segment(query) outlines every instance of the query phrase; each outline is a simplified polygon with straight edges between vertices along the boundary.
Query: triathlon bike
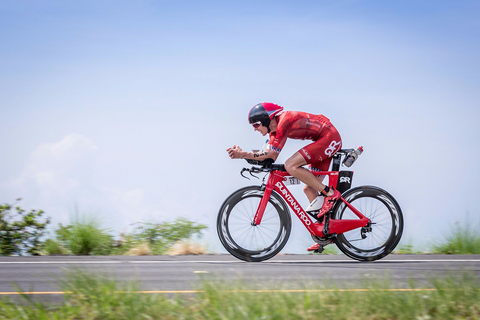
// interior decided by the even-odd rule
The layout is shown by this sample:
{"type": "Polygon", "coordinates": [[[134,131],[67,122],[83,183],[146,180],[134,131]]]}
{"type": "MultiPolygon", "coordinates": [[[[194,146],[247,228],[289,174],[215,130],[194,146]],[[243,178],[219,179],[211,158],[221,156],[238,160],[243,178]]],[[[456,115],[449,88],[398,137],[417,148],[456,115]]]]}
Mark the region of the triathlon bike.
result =
{"type": "Polygon", "coordinates": [[[235,191],[223,203],[219,211],[217,221],[217,232],[221,242],[227,251],[238,259],[251,262],[259,262],[272,258],[281,251],[289,239],[292,224],[289,207],[310,233],[314,241],[319,244],[319,252],[323,251],[324,246],[333,243],[348,257],[361,261],[373,261],[385,257],[395,249],[402,235],[404,222],[401,208],[392,195],[380,188],[373,186],[363,186],[350,188],[354,171],[339,171],[341,159],[354,149],[342,149],[333,156],[332,171],[311,172],[315,175],[328,176],[328,184],[343,193],[329,212],[319,219],[315,216],[318,212],[305,212],[286,185],[299,183],[298,179],[289,175],[283,164],[273,164],[273,161],[264,161],[246,160],[253,166],[242,169],[241,174],[248,172],[252,175],[262,173],[266,173],[260,186],[248,186],[235,191]]]}

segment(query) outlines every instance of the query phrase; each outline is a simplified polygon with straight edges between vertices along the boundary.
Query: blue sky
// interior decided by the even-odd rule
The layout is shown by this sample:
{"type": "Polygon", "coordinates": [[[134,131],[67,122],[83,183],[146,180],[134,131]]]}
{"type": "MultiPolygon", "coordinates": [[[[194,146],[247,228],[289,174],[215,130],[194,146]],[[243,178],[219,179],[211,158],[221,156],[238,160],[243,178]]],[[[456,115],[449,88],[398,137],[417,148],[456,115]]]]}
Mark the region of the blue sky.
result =
{"type": "MultiPolygon", "coordinates": [[[[262,101],[276,102],[289,109],[325,114],[341,132],[345,147],[365,146],[365,152],[354,166],[354,185],[373,184],[389,190],[402,205],[407,223],[404,240],[422,246],[439,239],[456,221],[479,220],[475,189],[480,176],[477,161],[479,157],[480,81],[480,4],[476,1],[275,1],[226,2],[222,1],[1,1],[0,9],[0,202],[12,203],[18,196],[23,198],[22,207],[44,209],[55,223],[67,222],[76,204],[81,211],[97,215],[112,231],[128,230],[130,223],[154,219],[167,220],[181,215],[212,227],[205,240],[212,251],[221,251],[213,228],[217,211],[225,197],[238,188],[251,183],[237,174],[245,163],[230,160],[224,149],[236,143],[246,149],[255,149],[263,144],[263,138],[247,124],[246,115],[251,106],[262,101]]],[[[311,243],[308,234],[295,219],[293,236],[285,251],[300,252],[311,243]]],[[[289,141],[278,160],[284,161],[304,144],[300,141],[289,141]]],[[[299,187],[292,187],[295,196],[305,206],[306,200],[299,187]]]]}

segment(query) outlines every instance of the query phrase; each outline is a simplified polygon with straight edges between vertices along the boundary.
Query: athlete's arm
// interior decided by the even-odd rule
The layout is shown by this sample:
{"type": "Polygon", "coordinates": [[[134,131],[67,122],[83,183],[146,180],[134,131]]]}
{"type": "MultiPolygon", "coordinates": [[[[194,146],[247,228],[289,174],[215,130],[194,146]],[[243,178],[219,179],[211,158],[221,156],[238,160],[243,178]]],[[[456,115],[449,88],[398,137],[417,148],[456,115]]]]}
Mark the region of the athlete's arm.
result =
{"type": "Polygon", "coordinates": [[[233,148],[228,148],[227,151],[231,159],[248,159],[262,161],[269,158],[274,160],[275,162],[279,154],[276,152],[272,152],[268,146],[266,150],[267,151],[259,152],[251,152],[243,151],[239,146],[235,145],[234,144],[233,148]]]}

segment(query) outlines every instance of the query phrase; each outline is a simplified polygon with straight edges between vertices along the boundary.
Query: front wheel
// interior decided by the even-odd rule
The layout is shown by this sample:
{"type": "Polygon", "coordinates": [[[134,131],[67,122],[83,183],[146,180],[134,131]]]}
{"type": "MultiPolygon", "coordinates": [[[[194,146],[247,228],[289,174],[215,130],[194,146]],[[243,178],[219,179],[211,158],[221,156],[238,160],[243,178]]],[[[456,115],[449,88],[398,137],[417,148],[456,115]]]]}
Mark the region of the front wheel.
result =
{"type": "Polygon", "coordinates": [[[261,222],[259,225],[253,225],[253,221],[256,211],[263,196],[264,192],[259,186],[250,186],[238,190],[228,197],[220,208],[217,220],[217,232],[221,242],[227,251],[237,258],[245,261],[256,262],[267,260],[273,257],[282,250],[288,239],[291,231],[291,217],[288,209],[286,205],[279,195],[274,192],[271,195],[261,222]]]}
{"type": "MultiPolygon", "coordinates": [[[[346,255],[354,259],[362,261],[373,261],[383,258],[394,250],[401,238],[404,226],[402,211],[396,200],[386,191],[377,187],[371,186],[363,186],[351,189],[342,194],[343,198],[369,219],[372,222],[366,227],[356,229],[337,235],[335,242],[338,248],[346,255]]],[[[338,201],[335,205],[333,213],[333,219],[359,219],[346,205],[343,201],[338,201]]]]}

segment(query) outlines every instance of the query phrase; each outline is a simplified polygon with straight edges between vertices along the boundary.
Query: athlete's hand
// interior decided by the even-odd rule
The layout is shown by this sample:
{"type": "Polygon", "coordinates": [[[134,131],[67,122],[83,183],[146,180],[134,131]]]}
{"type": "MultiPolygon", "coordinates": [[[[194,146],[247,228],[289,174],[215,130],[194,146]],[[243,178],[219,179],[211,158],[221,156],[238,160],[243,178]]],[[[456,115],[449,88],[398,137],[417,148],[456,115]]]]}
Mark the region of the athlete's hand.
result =
{"type": "Polygon", "coordinates": [[[225,151],[227,151],[230,158],[233,159],[241,159],[242,157],[242,153],[243,151],[239,146],[235,145],[231,148],[229,148],[225,151]]]}

